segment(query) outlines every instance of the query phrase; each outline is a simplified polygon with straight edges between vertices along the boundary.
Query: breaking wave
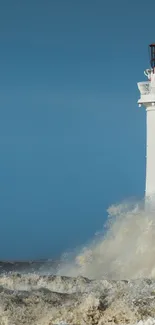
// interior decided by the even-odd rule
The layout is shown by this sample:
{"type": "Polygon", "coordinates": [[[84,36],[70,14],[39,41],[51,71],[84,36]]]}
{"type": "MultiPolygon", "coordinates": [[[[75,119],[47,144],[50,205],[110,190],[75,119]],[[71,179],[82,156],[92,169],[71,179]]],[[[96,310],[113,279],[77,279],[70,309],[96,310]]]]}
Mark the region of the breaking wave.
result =
{"type": "Polygon", "coordinates": [[[108,221],[103,232],[98,235],[91,243],[81,249],[78,254],[74,254],[74,258],[69,255],[71,254],[66,255],[64,266],[59,269],[59,274],[66,274],[72,276],[82,275],[91,278],[99,279],[103,277],[110,279],[129,279],[147,277],[155,277],[155,214],[154,210],[148,209],[147,212],[144,208],[144,202],[140,202],[139,204],[125,203],[118,205],[112,205],[108,210],[108,221]]]}
{"type": "Polygon", "coordinates": [[[0,275],[0,325],[48,325],[65,324],[74,325],[78,324],[87,325],[130,324],[147,325],[151,325],[155,324],[155,214],[153,209],[144,209],[144,205],[142,201],[140,204],[130,203],[126,203],[111,206],[108,210],[108,220],[102,232],[95,236],[94,240],[77,252],[77,248],[72,254],[65,254],[59,263],[55,263],[48,261],[25,264],[15,263],[11,265],[2,263],[0,275]],[[8,271],[2,272],[3,267],[8,271]]]}

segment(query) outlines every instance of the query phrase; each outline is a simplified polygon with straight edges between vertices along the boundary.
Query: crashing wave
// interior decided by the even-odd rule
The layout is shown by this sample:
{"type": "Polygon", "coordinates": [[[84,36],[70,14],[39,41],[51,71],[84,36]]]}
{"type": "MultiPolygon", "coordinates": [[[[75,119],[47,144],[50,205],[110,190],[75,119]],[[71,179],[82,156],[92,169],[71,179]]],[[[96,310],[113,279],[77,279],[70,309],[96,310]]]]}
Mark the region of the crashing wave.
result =
{"type": "Polygon", "coordinates": [[[69,325],[81,324],[84,325],[90,325],[127,324],[136,324],[142,320],[147,325],[151,325],[155,316],[155,280],[144,279],[130,280],[110,280],[106,279],[96,280],[91,280],[79,276],[74,278],[53,275],[49,276],[32,274],[24,274],[13,273],[0,276],[0,325],[25,325],[55,325],[63,322],[69,325]]]}
{"type": "MultiPolygon", "coordinates": [[[[28,266],[23,270],[20,265],[21,272],[1,272],[0,279],[0,325],[54,325],[58,324],[77,325],[112,325],[116,324],[124,325],[128,324],[135,325],[151,325],[155,324],[155,216],[153,211],[147,212],[137,205],[131,208],[126,204],[116,206],[112,206],[109,210],[109,217],[106,232],[95,238],[95,240],[77,253],[73,254],[61,262],[55,276],[53,273],[53,269],[49,264],[45,263],[35,270],[28,266]]],[[[19,269],[19,265],[14,264],[15,268],[19,269]]]]}

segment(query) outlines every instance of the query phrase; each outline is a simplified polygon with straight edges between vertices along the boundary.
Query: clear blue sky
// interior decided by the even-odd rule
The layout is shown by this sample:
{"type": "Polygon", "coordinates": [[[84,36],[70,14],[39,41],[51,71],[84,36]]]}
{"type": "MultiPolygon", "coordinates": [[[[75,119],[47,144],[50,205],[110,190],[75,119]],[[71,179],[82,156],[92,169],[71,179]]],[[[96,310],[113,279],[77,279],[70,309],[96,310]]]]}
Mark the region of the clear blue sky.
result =
{"type": "Polygon", "coordinates": [[[143,70],[148,67],[148,44],[155,41],[154,17],[155,7],[154,0],[147,1],[103,0],[25,0],[1,0],[0,5],[0,259],[52,258],[57,256],[67,249],[71,249],[88,241],[96,231],[101,229],[107,216],[106,209],[111,204],[133,196],[142,197],[144,192],[145,164],[145,110],[137,106],[138,92],[136,83],[143,80],[143,70]]]}

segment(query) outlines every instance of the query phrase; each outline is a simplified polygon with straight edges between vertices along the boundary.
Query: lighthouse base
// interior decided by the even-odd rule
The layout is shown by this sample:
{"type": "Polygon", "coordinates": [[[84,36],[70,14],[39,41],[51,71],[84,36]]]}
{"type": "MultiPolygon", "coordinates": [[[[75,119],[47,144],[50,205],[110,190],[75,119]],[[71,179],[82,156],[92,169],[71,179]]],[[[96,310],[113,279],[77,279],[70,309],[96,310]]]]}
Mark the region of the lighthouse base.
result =
{"type": "Polygon", "coordinates": [[[152,195],[146,195],[145,198],[145,210],[151,212],[155,212],[155,194],[150,194],[152,195]]]}

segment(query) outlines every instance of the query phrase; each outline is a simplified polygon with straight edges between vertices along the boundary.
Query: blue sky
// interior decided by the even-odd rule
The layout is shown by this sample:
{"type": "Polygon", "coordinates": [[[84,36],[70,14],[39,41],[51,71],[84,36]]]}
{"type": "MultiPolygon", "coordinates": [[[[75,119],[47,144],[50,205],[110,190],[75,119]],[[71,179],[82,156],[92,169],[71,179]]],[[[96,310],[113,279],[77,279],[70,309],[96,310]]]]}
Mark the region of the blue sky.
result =
{"type": "Polygon", "coordinates": [[[145,181],[145,110],[137,106],[138,92],[136,83],[143,80],[143,70],[149,66],[148,44],[155,41],[154,26],[155,1],[150,0],[148,5],[146,1],[72,0],[31,0],[23,1],[1,0],[0,7],[0,170],[0,259],[54,258],[63,252],[86,242],[92,238],[94,233],[102,228],[107,216],[106,210],[110,204],[116,203],[134,196],[138,198],[143,197],[145,181]]]}

